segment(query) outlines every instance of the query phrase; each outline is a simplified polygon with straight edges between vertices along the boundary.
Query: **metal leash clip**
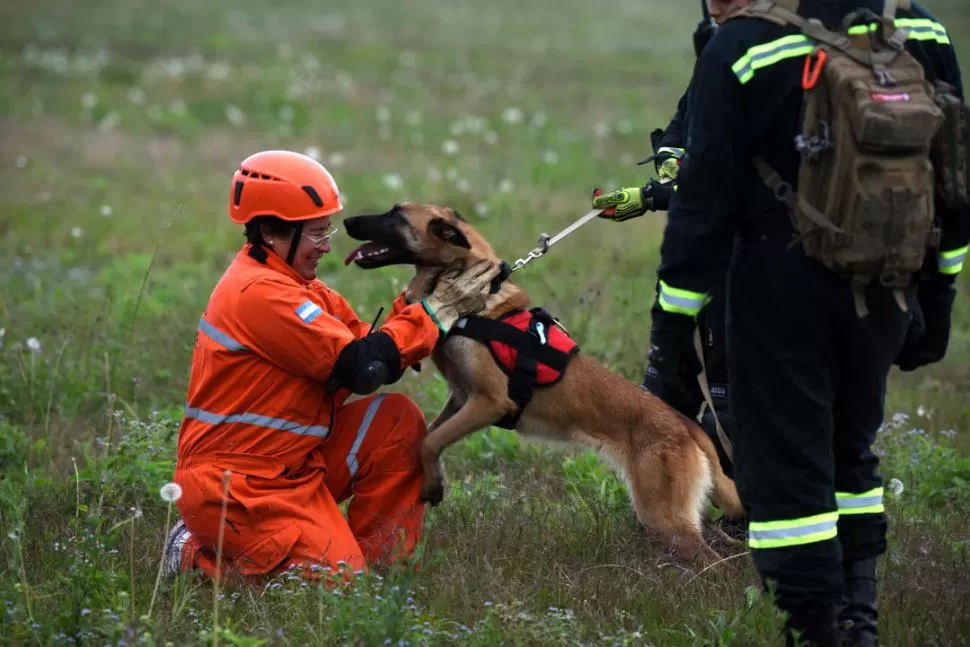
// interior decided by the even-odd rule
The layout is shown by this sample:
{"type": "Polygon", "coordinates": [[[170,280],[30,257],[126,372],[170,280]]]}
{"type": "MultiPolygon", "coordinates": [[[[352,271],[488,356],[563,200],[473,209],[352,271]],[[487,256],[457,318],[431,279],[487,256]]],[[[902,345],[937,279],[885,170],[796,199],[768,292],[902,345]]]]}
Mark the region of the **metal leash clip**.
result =
{"type": "Polygon", "coordinates": [[[539,236],[537,246],[529,252],[525,258],[518,259],[512,266],[512,272],[516,271],[524,267],[532,261],[537,259],[546,254],[552,246],[582,226],[602,213],[604,209],[594,209],[569,226],[554,237],[550,237],[548,234],[544,233],[539,236]]]}

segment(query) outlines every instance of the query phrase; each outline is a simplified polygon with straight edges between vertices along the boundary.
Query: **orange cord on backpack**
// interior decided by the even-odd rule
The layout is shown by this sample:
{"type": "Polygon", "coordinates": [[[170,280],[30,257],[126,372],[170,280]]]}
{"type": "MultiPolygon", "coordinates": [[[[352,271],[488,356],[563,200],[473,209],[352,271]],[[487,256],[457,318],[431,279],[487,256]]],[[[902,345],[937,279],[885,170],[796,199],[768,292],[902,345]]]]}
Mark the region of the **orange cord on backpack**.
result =
{"type": "Polygon", "coordinates": [[[803,90],[810,90],[814,88],[817,83],[826,60],[827,60],[827,55],[826,51],[819,49],[814,53],[806,57],[803,71],[802,84],[803,90]],[[816,62],[813,70],[812,63],[814,58],[816,62]]]}

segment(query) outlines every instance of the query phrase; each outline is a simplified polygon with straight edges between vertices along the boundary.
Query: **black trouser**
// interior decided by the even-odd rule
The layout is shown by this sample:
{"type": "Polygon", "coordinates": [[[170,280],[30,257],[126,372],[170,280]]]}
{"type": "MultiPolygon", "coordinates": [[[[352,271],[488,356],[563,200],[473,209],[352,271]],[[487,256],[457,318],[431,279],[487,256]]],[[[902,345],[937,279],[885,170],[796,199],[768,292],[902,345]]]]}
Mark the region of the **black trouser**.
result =
{"type": "Polygon", "coordinates": [[[733,418],[730,411],[726,343],[726,284],[711,293],[711,300],[698,317],[698,325],[700,329],[704,358],[704,369],[714,408],[714,413],[706,407],[699,423],[715,445],[722,469],[731,478],[733,474],[732,466],[717,432],[714,414],[729,439],[733,437],[733,418]]]}
{"type": "Polygon", "coordinates": [[[728,280],[728,355],[731,411],[734,418],[734,476],[749,517],[749,542],[755,564],[763,579],[776,583],[779,607],[804,618],[837,603],[841,592],[843,561],[880,556],[885,550],[886,519],[882,504],[882,482],[870,446],[883,419],[887,377],[905,335],[910,315],[899,310],[889,290],[873,285],[866,292],[870,314],[865,320],[857,317],[849,284],[806,256],[799,245],[786,249],[792,238],[788,226],[771,233],[744,233],[738,242],[728,280]]]}

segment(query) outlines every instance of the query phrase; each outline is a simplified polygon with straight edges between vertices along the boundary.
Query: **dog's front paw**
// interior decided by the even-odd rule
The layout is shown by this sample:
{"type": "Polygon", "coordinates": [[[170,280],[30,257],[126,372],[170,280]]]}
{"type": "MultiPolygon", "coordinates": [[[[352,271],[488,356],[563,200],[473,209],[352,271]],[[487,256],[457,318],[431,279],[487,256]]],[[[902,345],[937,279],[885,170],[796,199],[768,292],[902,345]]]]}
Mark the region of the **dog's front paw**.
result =
{"type": "Polygon", "coordinates": [[[420,495],[421,501],[428,503],[433,507],[437,505],[443,500],[444,494],[444,480],[441,478],[423,484],[420,495]]]}

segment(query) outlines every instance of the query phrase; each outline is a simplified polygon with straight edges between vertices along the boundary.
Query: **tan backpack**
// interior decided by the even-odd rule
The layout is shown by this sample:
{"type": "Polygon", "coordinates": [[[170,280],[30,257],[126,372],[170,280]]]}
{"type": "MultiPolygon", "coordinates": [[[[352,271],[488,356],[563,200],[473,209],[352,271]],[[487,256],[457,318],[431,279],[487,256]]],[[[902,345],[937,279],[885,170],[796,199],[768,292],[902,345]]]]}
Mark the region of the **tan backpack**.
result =
{"type": "Polygon", "coordinates": [[[945,116],[919,62],[902,48],[909,34],[895,26],[897,0],[887,0],[877,26],[853,25],[862,16],[858,11],[847,16],[837,31],[828,30],[818,20],[807,20],[796,13],[797,0],[756,0],[731,17],[749,16],[798,27],[817,47],[805,62],[803,77],[804,97],[801,132],[794,142],[801,155],[797,194],[760,156],[754,159],[755,168],[778,199],[788,204],[796,232],[806,254],[836,273],[850,278],[858,316],[868,315],[863,290],[872,280],[893,289],[900,309],[908,310],[902,291],[922,267],[928,248],[939,245],[940,231],[934,227],[934,199],[935,175],[930,152],[945,116]]]}

